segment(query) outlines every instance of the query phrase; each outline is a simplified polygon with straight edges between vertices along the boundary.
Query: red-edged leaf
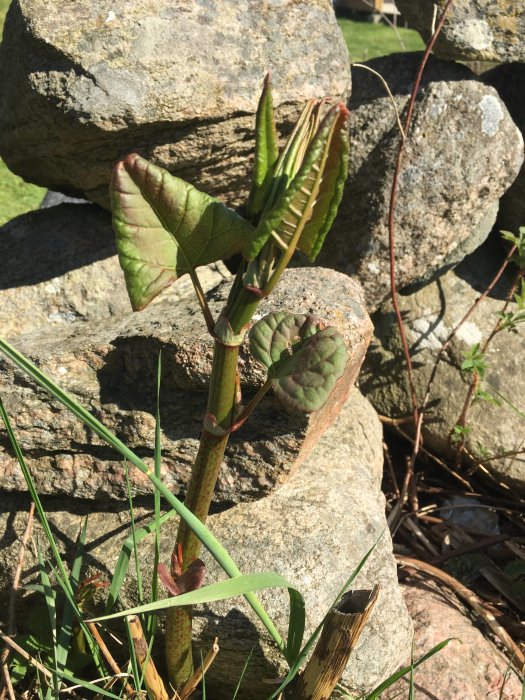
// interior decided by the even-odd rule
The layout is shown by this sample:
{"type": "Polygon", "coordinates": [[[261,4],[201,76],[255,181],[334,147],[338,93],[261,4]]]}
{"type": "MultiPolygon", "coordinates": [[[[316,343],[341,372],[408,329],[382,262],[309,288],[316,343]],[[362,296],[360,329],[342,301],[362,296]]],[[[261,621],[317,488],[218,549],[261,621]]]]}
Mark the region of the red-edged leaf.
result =
{"type": "Polygon", "coordinates": [[[240,251],[244,239],[252,235],[253,229],[244,219],[218,201],[164,170],[150,163],[136,154],[131,154],[115,166],[111,187],[113,219],[120,262],[123,269],[132,306],[136,310],[144,308],[160,291],[183,275],[200,266],[226,258],[240,251]]]}

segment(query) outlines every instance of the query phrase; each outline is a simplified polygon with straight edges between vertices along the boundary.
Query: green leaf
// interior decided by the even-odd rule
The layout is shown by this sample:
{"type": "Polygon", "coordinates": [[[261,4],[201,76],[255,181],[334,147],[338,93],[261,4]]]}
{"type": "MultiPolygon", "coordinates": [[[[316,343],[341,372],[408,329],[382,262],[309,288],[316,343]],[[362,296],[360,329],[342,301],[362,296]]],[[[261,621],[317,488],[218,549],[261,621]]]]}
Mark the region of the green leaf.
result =
{"type": "Polygon", "coordinates": [[[265,79],[263,89],[259,103],[256,118],[256,136],[255,159],[252,186],[247,205],[247,212],[251,220],[261,213],[265,205],[272,182],[272,171],[278,157],[277,134],[274,119],[273,105],[271,87],[271,76],[269,72],[265,79]]]}
{"type": "Polygon", "coordinates": [[[331,327],[324,328],[322,322],[313,316],[277,312],[268,315],[256,323],[250,331],[250,350],[254,357],[267,367],[268,377],[277,396],[285,406],[294,410],[309,412],[316,411],[324,405],[338,380],[343,374],[347,359],[347,353],[343,338],[335,328],[331,327]]]}
{"type": "Polygon", "coordinates": [[[251,237],[253,229],[244,219],[213,198],[135,154],[130,154],[115,166],[111,186],[113,219],[120,262],[123,269],[132,306],[136,311],[144,308],[157,294],[184,274],[192,272],[196,267],[227,258],[241,250],[243,240],[251,237]]]}
{"type": "MultiPolygon", "coordinates": [[[[341,199],[348,166],[348,134],[347,123],[348,111],[342,103],[331,108],[311,139],[305,154],[298,149],[301,164],[296,175],[270,211],[262,217],[250,243],[245,250],[246,257],[251,260],[257,255],[266,241],[272,236],[292,249],[298,248],[314,260],[318,253],[331,226],[341,199]]],[[[312,120],[316,120],[318,115],[315,110],[311,115],[312,120]]]]}
{"type": "Polygon", "coordinates": [[[125,617],[129,615],[139,615],[169,608],[190,605],[195,605],[218,601],[243,595],[258,590],[277,587],[290,589],[300,598],[301,596],[285,578],[279,574],[271,572],[240,575],[199,588],[186,593],[155,601],[125,610],[94,618],[87,622],[97,622],[125,617]]]}
{"type": "Polygon", "coordinates": [[[130,609],[95,618],[90,622],[95,622],[123,617],[134,614],[140,615],[179,606],[202,604],[226,599],[243,595],[248,599],[257,590],[276,587],[288,589],[290,604],[290,613],[288,639],[288,643],[283,652],[289,664],[293,664],[299,655],[304,633],[305,621],[305,609],[304,600],[300,592],[296,589],[281,575],[273,572],[260,573],[244,575],[238,575],[226,580],[217,582],[177,596],[155,601],[130,609]]]}

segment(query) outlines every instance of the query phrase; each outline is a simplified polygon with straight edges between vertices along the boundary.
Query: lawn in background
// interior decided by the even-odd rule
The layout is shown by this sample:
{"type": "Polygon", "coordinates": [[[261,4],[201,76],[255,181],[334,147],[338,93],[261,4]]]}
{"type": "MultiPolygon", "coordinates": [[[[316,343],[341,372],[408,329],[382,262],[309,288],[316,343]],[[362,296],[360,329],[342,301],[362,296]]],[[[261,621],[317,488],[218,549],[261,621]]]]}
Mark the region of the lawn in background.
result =
{"type": "MultiPolygon", "coordinates": [[[[0,158],[0,226],[17,216],[38,207],[44,196],[46,190],[37,186],[28,184],[18,177],[11,173],[0,158]]],[[[5,14],[10,3],[10,0],[0,0],[0,36],[3,29],[5,14]]]]}
{"type": "Polygon", "coordinates": [[[376,24],[365,21],[357,21],[344,17],[338,17],[338,23],[345,39],[352,60],[356,62],[363,62],[373,58],[403,51],[420,51],[426,46],[417,31],[403,28],[395,28],[383,23],[376,24]]]}

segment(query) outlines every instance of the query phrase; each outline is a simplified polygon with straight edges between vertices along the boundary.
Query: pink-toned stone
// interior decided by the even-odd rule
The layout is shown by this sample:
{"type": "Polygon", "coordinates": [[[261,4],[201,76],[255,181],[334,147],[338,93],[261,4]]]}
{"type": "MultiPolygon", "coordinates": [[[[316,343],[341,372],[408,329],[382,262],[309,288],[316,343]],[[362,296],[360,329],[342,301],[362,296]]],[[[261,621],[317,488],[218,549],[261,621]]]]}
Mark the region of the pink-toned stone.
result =
{"type": "MultiPolygon", "coordinates": [[[[488,638],[477,628],[458,599],[448,590],[433,582],[402,585],[405,601],[414,624],[414,657],[419,658],[437,644],[448,638],[457,638],[442,650],[417,668],[414,675],[416,700],[521,700],[521,684],[515,674],[509,670],[509,662],[488,638]]],[[[409,686],[408,677],[396,682],[382,697],[383,700],[392,700],[396,697],[405,697],[409,686]]]]}

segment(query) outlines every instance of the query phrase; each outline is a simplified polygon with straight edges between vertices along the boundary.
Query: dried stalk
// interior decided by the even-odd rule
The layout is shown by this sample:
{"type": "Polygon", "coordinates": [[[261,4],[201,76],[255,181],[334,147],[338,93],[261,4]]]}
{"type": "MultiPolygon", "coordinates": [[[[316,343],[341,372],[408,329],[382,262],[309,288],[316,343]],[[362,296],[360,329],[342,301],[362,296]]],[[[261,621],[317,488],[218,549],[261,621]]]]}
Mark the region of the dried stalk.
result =
{"type": "Polygon", "coordinates": [[[362,590],[350,591],[344,595],[341,601],[327,616],[318,642],[312,655],[294,687],[291,696],[292,700],[328,700],[341,677],[347,664],[351,652],[355,647],[360,636],[371,614],[378,597],[379,587],[375,586],[372,590],[362,590]]]}
{"type": "MultiPolygon", "coordinates": [[[[31,536],[33,527],[35,506],[32,501],[29,510],[27,524],[24,534],[21,541],[17,566],[13,579],[10,594],[8,624],[7,632],[10,636],[14,633],[15,625],[15,609],[17,593],[21,577],[27,544],[31,536]]],[[[4,700],[3,699],[7,690],[10,700],[14,700],[14,691],[12,685],[8,667],[8,662],[10,649],[7,645],[2,652],[0,659],[0,665],[2,669],[3,688],[0,696],[0,700],[4,700]]]]}
{"type": "Polygon", "coordinates": [[[187,700],[197,687],[210,667],[218,653],[219,649],[218,638],[215,638],[211,648],[204,660],[200,666],[189,680],[180,693],[180,700],[187,700]]]}
{"type": "Polygon", "coordinates": [[[150,695],[155,700],[170,700],[170,697],[150,655],[148,647],[139,618],[135,615],[128,615],[127,620],[136,656],[139,662],[140,667],[144,675],[144,681],[150,695]]]}
{"type": "Polygon", "coordinates": [[[125,690],[129,695],[134,695],[134,690],[127,681],[127,675],[123,673],[111,654],[100,634],[95,623],[88,623],[87,624],[90,631],[101,651],[108,665],[114,673],[116,677],[122,678],[125,690]]]}

